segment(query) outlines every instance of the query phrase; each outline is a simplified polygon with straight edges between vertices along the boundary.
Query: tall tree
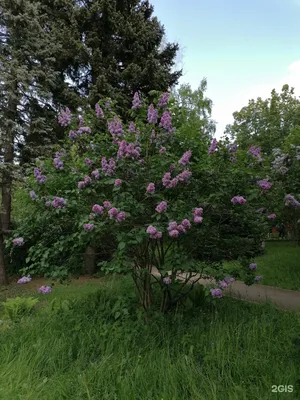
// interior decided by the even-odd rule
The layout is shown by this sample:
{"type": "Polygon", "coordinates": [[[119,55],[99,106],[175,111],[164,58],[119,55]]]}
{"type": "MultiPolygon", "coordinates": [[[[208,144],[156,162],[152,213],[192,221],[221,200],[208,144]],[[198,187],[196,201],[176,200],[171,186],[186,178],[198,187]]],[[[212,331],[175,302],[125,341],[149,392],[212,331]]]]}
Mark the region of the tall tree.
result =
{"type": "Polygon", "coordinates": [[[234,124],[226,126],[225,134],[230,136],[238,142],[241,147],[247,149],[253,144],[260,146],[265,154],[271,154],[273,148],[281,148],[284,142],[294,129],[300,126],[300,100],[294,94],[294,89],[289,87],[288,85],[284,85],[282,89],[281,93],[277,93],[275,89],[271,92],[271,97],[263,101],[260,97],[255,100],[250,100],[248,106],[244,107],[238,112],[234,112],[234,124]]]}

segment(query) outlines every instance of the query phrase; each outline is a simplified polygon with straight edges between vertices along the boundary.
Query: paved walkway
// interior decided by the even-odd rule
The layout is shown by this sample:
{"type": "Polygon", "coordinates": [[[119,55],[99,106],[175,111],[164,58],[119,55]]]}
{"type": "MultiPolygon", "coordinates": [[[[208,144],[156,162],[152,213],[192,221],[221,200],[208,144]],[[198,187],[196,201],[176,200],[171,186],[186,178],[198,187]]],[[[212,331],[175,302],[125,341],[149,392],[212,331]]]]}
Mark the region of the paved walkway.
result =
{"type": "MultiPolygon", "coordinates": [[[[269,301],[279,308],[283,309],[288,310],[300,311],[300,292],[298,291],[287,290],[265,285],[257,284],[250,286],[245,285],[242,281],[235,281],[225,290],[225,294],[232,296],[232,297],[253,302],[257,302],[261,303],[269,301]]],[[[197,283],[205,285],[216,283],[213,279],[201,279],[197,283]]],[[[160,275],[157,269],[153,267],[152,273],[158,276],[160,275]]],[[[184,279],[187,274],[181,274],[177,277],[184,279]]],[[[197,279],[197,276],[192,279],[197,279]]]]}

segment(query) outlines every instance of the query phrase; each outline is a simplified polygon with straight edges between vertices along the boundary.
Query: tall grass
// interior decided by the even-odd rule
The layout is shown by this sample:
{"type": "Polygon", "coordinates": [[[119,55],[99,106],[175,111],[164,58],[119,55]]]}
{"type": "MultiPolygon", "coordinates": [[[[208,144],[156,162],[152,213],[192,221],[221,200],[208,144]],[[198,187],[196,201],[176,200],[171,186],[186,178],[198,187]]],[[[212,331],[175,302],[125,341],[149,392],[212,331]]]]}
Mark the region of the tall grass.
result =
{"type": "Polygon", "coordinates": [[[217,302],[214,308],[205,307],[184,313],[177,312],[164,318],[154,315],[146,325],[137,307],[131,282],[124,278],[103,282],[98,290],[95,283],[85,283],[79,291],[77,286],[70,286],[67,291],[60,287],[47,297],[41,297],[45,302],[36,315],[4,330],[0,328],[0,400],[60,400],[64,399],[81,400],[235,400],[251,399],[256,400],[283,398],[271,392],[272,385],[294,385],[294,392],[285,396],[290,399],[300,399],[299,379],[300,351],[300,315],[278,311],[269,305],[256,305],[235,301],[229,298],[217,302]]]}

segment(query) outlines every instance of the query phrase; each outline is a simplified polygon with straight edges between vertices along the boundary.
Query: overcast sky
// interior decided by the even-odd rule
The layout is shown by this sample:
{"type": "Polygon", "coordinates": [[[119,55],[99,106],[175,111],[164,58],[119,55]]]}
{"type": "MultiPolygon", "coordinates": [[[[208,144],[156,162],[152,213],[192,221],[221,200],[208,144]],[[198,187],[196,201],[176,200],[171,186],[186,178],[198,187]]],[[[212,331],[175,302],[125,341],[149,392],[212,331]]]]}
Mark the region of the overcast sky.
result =
{"type": "Polygon", "coordinates": [[[247,105],[249,98],[268,97],[273,88],[280,89],[286,82],[294,87],[297,95],[300,95],[300,0],[150,0],[155,8],[155,14],[165,27],[168,41],[178,41],[182,50],[182,63],[184,74],[179,83],[190,83],[193,88],[197,88],[202,78],[206,77],[208,81],[208,89],[207,94],[214,102],[213,117],[218,123],[217,128],[217,137],[221,136],[226,125],[232,122],[232,113],[247,105]]]}

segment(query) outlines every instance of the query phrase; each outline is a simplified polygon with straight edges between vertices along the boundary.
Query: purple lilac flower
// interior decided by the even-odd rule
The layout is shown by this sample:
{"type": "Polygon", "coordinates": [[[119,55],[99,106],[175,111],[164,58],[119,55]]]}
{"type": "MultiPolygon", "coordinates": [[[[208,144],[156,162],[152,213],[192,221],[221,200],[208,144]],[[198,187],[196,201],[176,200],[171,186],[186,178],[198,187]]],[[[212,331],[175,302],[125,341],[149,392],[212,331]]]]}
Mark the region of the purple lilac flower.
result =
{"type": "Polygon", "coordinates": [[[173,230],[176,230],[177,228],[177,222],[175,221],[171,221],[170,223],[169,221],[168,230],[169,232],[173,230]]]}
{"type": "Polygon", "coordinates": [[[255,279],[255,281],[261,281],[263,278],[263,276],[257,276],[253,279],[255,279]]]}
{"type": "Polygon", "coordinates": [[[223,296],[222,290],[218,288],[213,288],[215,289],[211,289],[210,292],[212,296],[212,297],[217,298],[222,298],[223,296]]]}
{"type": "Polygon", "coordinates": [[[120,179],[116,179],[114,183],[114,186],[118,186],[116,187],[121,186],[122,182],[122,180],[120,179]]]}
{"type": "Polygon", "coordinates": [[[25,276],[21,278],[16,282],[19,284],[24,284],[28,283],[33,279],[29,276],[25,276]]]}
{"type": "Polygon", "coordinates": [[[77,133],[75,132],[76,131],[70,130],[69,134],[69,138],[73,140],[75,140],[77,137],[77,133]]]}
{"type": "Polygon", "coordinates": [[[287,206],[289,206],[293,208],[297,208],[300,207],[300,202],[298,202],[295,198],[295,197],[290,194],[286,195],[284,199],[286,207],[287,206]]]}
{"type": "Polygon", "coordinates": [[[119,222],[121,222],[125,220],[125,217],[126,215],[124,211],[122,211],[118,213],[116,217],[116,221],[119,222]]]}
{"type": "Polygon", "coordinates": [[[113,121],[109,122],[108,123],[108,129],[110,133],[114,139],[123,137],[124,135],[124,133],[122,123],[120,119],[116,116],[115,116],[113,121]]]}
{"type": "Polygon", "coordinates": [[[231,200],[232,204],[238,204],[242,205],[246,203],[246,199],[242,196],[234,196],[231,200]]]}
{"type": "Polygon", "coordinates": [[[223,280],[228,284],[230,284],[234,282],[236,280],[232,277],[225,277],[223,280]]]}
{"type": "Polygon", "coordinates": [[[118,213],[118,209],[114,207],[112,208],[108,211],[108,213],[110,217],[110,219],[115,219],[117,217],[118,213]]]}
{"type": "Polygon", "coordinates": [[[177,225],[177,229],[179,233],[185,233],[186,231],[186,230],[182,224],[178,224],[180,225],[177,225]]]}
{"type": "Polygon", "coordinates": [[[85,186],[86,185],[90,185],[91,183],[91,178],[88,176],[87,175],[84,179],[85,186]]]}
{"type": "Polygon", "coordinates": [[[185,152],[181,158],[178,162],[181,166],[186,166],[190,163],[190,159],[192,154],[192,151],[190,150],[186,152],[185,152]]]}
{"type": "Polygon", "coordinates": [[[158,113],[156,109],[155,109],[153,104],[150,104],[150,105],[148,109],[148,123],[151,124],[156,124],[157,122],[158,117],[158,113]]]}
{"type": "Polygon", "coordinates": [[[235,153],[237,151],[237,147],[238,148],[236,143],[232,143],[234,144],[230,144],[227,146],[227,150],[230,152],[235,153]]]}
{"type": "Polygon", "coordinates": [[[159,99],[158,103],[158,107],[164,108],[167,105],[169,97],[169,93],[167,92],[166,92],[162,94],[159,99]]]}
{"type": "Polygon", "coordinates": [[[166,111],[164,111],[160,121],[159,126],[168,131],[169,132],[171,132],[172,128],[172,120],[170,112],[166,111]]]}
{"type": "Polygon", "coordinates": [[[95,225],[93,224],[86,223],[88,224],[83,224],[83,227],[86,232],[91,232],[95,227],[95,225]]]}
{"type": "Polygon", "coordinates": [[[54,196],[53,200],[51,204],[52,204],[52,207],[59,209],[60,209],[66,206],[66,200],[63,198],[58,197],[54,196]]]}
{"type": "Polygon", "coordinates": [[[86,126],[82,126],[77,130],[79,131],[77,131],[79,135],[86,134],[91,134],[91,128],[86,126]]]}
{"type": "Polygon", "coordinates": [[[172,173],[175,169],[175,165],[173,163],[171,164],[170,165],[169,171],[172,173]]]}
{"type": "Polygon", "coordinates": [[[256,158],[260,161],[262,160],[261,153],[261,148],[259,147],[257,147],[253,145],[249,148],[248,152],[250,153],[256,158]]]}
{"type": "Polygon", "coordinates": [[[38,292],[44,294],[48,294],[52,292],[52,287],[50,286],[41,286],[38,290],[38,292]]]}
{"type": "Polygon", "coordinates": [[[255,263],[251,263],[249,266],[250,270],[253,270],[251,271],[256,270],[257,266],[257,264],[255,263]]]}
{"type": "Polygon", "coordinates": [[[82,189],[86,187],[84,186],[86,186],[84,181],[79,181],[78,184],[78,189],[82,189]]]}
{"type": "Polygon", "coordinates": [[[61,113],[58,118],[58,122],[61,126],[65,127],[69,125],[71,123],[72,117],[70,109],[67,106],[65,110],[66,111],[62,110],[61,113]]]}
{"type": "Polygon", "coordinates": [[[165,277],[163,278],[163,282],[165,285],[169,285],[173,282],[172,281],[171,277],[167,276],[169,277],[165,277]]]}
{"type": "Polygon", "coordinates": [[[217,140],[214,138],[212,141],[209,149],[208,152],[209,155],[214,153],[216,151],[217,145],[217,140]]]}
{"type": "Polygon", "coordinates": [[[228,287],[228,283],[224,280],[218,282],[218,286],[223,289],[227,288],[228,287]]]}
{"type": "Polygon", "coordinates": [[[179,231],[174,229],[174,230],[169,231],[169,236],[173,238],[177,238],[179,235],[179,231]]]}
{"type": "Polygon", "coordinates": [[[115,173],[116,164],[113,158],[110,158],[109,162],[107,162],[106,157],[102,157],[101,163],[102,167],[102,172],[103,170],[104,175],[109,176],[113,176],[115,173]]]}
{"type": "Polygon", "coordinates": [[[97,204],[96,204],[92,207],[92,211],[97,214],[100,215],[102,215],[104,211],[104,207],[97,204]]]}
{"type": "Polygon", "coordinates": [[[90,167],[95,163],[93,161],[88,158],[85,158],[85,164],[89,167],[90,167]]]}
{"type": "Polygon", "coordinates": [[[136,128],[134,122],[130,122],[128,130],[130,131],[128,132],[135,133],[136,132],[136,128]]]}
{"type": "Polygon", "coordinates": [[[110,208],[111,207],[111,203],[108,201],[104,201],[103,206],[106,208],[110,208]]]}
{"type": "Polygon", "coordinates": [[[167,202],[163,201],[162,202],[158,204],[155,210],[159,213],[162,213],[166,211],[167,206],[167,202]]]}
{"type": "Polygon", "coordinates": [[[269,215],[266,217],[270,220],[272,220],[276,219],[276,215],[277,214],[273,213],[269,215]]]}
{"type": "Polygon", "coordinates": [[[38,183],[41,184],[45,183],[47,179],[46,176],[42,175],[40,169],[38,168],[34,168],[34,175],[38,183]]]}
{"type": "Polygon", "coordinates": [[[154,183],[150,183],[147,187],[146,192],[151,194],[155,192],[155,185],[154,183]]]}
{"type": "Polygon", "coordinates": [[[84,125],[84,118],[81,116],[78,117],[79,125],[82,126],[84,125]]]}
{"type": "Polygon", "coordinates": [[[139,158],[140,156],[140,151],[141,151],[140,147],[132,143],[127,144],[125,140],[118,142],[119,149],[118,150],[117,156],[119,159],[122,158],[133,158],[131,159],[139,158]]]}
{"type": "Polygon", "coordinates": [[[91,176],[96,180],[98,180],[100,176],[98,169],[97,169],[93,171],[92,170],[91,176]]]}
{"type": "Polygon", "coordinates": [[[57,156],[53,159],[53,163],[56,169],[62,170],[64,167],[63,161],[60,159],[60,155],[61,156],[59,152],[57,152],[56,155],[57,156]]]}
{"type": "Polygon", "coordinates": [[[257,183],[260,188],[265,191],[269,190],[273,185],[273,184],[266,179],[264,179],[257,182],[257,183]]]}
{"type": "Polygon", "coordinates": [[[37,200],[38,198],[38,197],[34,191],[30,191],[30,196],[32,200],[37,200]]]}
{"type": "Polygon", "coordinates": [[[184,219],[181,223],[181,224],[186,230],[191,228],[191,224],[189,220],[188,219],[184,219]]]}
{"type": "Polygon", "coordinates": [[[150,238],[155,239],[160,239],[162,236],[162,232],[159,232],[156,227],[152,226],[149,226],[146,231],[150,236],[150,238]]]}
{"type": "Polygon", "coordinates": [[[194,216],[194,223],[201,224],[203,221],[203,217],[199,216],[194,216]]]}
{"type": "Polygon", "coordinates": [[[135,92],[132,103],[132,109],[135,110],[136,110],[141,107],[142,103],[138,92],[135,92]]]}
{"type": "Polygon", "coordinates": [[[186,169],[187,170],[185,170],[179,174],[176,178],[179,182],[187,182],[192,175],[192,172],[191,171],[186,169]]]}
{"type": "Polygon", "coordinates": [[[202,216],[203,214],[203,208],[199,207],[201,208],[194,208],[193,211],[194,216],[202,216]]]}
{"type": "Polygon", "coordinates": [[[166,153],[166,148],[165,147],[161,147],[159,151],[160,154],[166,153]]]}
{"type": "Polygon", "coordinates": [[[104,118],[104,114],[103,111],[98,103],[95,106],[95,110],[97,118],[104,118]]]}
{"type": "Polygon", "coordinates": [[[12,240],[12,243],[15,245],[20,247],[24,245],[24,238],[22,237],[18,237],[20,238],[16,238],[12,240]]]}

